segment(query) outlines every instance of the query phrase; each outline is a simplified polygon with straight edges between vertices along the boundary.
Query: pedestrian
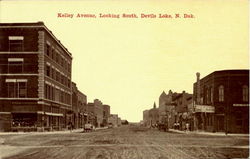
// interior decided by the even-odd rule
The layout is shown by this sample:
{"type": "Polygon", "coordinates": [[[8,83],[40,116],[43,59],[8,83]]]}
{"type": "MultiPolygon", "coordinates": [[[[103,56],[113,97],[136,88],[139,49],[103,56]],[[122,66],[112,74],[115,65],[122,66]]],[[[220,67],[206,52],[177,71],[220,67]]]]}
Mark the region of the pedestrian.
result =
{"type": "Polygon", "coordinates": [[[187,121],[186,126],[186,131],[189,131],[189,123],[187,121]]]}
{"type": "Polygon", "coordinates": [[[73,123],[71,121],[68,123],[68,127],[70,130],[71,133],[73,128],[73,123]]]}

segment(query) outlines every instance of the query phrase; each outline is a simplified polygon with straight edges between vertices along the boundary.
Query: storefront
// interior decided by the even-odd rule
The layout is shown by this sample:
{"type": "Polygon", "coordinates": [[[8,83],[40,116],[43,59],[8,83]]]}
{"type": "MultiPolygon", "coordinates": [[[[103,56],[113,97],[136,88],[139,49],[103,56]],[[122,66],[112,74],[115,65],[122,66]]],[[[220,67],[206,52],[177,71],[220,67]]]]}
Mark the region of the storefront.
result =
{"type": "Polygon", "coordinates": [[[215,131],[214,128],[214,116],[215,110],[214,106],[208,105],[194,105],[194,113],[195,111],[194,120],[194,130],[208,131],[211,132],[215,131]]]}

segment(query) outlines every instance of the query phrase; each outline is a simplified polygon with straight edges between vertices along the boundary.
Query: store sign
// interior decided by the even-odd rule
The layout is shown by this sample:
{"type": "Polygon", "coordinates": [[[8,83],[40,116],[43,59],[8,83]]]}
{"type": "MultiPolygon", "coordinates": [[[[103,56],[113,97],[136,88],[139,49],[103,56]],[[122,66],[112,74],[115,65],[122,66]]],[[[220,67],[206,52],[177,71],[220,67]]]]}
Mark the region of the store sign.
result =
{"type": "Polygon", "coordinates": [[[215,107],[214,106],[206,105],[195,105],[195,112],[199,112],[214,113],[215,111],[215,107]]]}
{"type": "Polygon", "coordinates": [[[233,106],[238,106],[236,107],[241,106],[245,106],[249,107],[249,104],[233,104],[233,106]]]}

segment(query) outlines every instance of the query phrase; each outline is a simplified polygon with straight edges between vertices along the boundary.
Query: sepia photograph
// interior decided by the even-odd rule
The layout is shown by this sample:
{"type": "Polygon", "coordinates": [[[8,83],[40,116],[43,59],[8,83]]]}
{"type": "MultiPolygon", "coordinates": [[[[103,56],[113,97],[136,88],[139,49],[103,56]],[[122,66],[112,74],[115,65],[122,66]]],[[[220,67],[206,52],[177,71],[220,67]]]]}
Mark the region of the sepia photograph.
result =
{"type": "Polygon", "coordinates": [[[0,0],[0,159],[245,159],[249,158],[249,18],[249,0],[244,0],[132,0],[74,0],[70,1],[62,0],[9,0],[0,0]]]}

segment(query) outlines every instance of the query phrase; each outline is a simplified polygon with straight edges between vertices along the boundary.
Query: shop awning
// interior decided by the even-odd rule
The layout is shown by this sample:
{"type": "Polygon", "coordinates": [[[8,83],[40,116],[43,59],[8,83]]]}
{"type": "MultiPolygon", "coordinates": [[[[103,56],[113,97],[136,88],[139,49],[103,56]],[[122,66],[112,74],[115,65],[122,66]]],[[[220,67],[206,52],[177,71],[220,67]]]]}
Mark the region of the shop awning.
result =
{"type": "Polygon", "coordinates": [[[63,116],[63,114],[55,113],[45,112],[45,115],[56,116],[63,116]]]}
{"type": "Polygon", "coordinates": [[[215,107],[210,105],[196,105],[194,106],[196,114],[198,112],[212,113],[215,113],[215,107]]]}

